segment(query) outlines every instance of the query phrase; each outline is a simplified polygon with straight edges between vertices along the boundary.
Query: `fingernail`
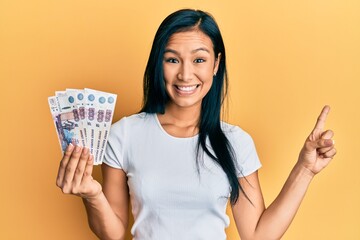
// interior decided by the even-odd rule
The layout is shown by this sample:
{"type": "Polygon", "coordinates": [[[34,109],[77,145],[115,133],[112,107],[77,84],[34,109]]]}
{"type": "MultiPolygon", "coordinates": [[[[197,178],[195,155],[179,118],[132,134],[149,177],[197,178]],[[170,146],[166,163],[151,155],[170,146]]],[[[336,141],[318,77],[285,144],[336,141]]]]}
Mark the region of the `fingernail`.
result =
{"type": "Polygon", "coordinates": [[[68,146],[68,150],[72,150],[74,147],[75,146],[71,143],[69,143],[68,146]]]}
{"type": "Polygon", "coordinates": [[[326,145],[333,145],[334,144],[334,140],[330,139],[326,139],[325,142],[326,145]]]}
{"type": "Polygon", "coordinates": [[[80,152],[81,148],[81,146],[77,145],[75,149],[75,152],[80,152]]]}
{"type": "Polygon", "coordinates": [[[89,148],[85,147],[84,148],[83,153],[86,154],[89,152],[89,148]]]}

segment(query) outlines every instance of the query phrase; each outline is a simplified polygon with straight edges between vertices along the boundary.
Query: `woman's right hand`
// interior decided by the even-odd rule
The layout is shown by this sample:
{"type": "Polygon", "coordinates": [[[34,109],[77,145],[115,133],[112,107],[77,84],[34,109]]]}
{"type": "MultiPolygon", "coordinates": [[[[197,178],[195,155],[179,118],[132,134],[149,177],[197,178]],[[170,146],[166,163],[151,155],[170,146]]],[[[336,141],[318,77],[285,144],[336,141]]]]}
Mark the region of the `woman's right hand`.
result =
{"type": "Polygon", "coordinates": [[[102,188],[100,183],[93,179],[92,175],[93,167],[93,157],[90,153],[89,149],[85,147],[76,146],[69,144],[60,163],[60,165],[56,181],[56,185],[61,189],[63,193],[67,194],[71,194],[79,196],[85,199],[89,199],[98,197],[102,193],[102,188]]]}

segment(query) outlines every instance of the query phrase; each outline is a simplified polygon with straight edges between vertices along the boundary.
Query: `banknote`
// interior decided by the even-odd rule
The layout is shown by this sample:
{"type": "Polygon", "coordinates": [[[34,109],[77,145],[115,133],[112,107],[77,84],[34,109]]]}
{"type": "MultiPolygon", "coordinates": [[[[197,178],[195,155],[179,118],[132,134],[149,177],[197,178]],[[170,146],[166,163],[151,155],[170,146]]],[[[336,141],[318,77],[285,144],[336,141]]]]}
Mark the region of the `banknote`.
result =
{"type": "Polygon", "coordinates": [[[69,143],[66,140],[63,129],[61,123],[61,116],[59,107],[58,102],[55,96],[53,96],[48,98],[49,105],[53,120],[56,130],[60,146],[63,152],[66,148],[69,143]]]}
{"type": "Polygon", "coordinates": [[[67,89],[64,91],[56,91],[54,96],[49,97],[48,101],[51,113],[58,137],[61,150],[64,152],[69,143],[85,146],[89,148],[90,152],[94,157],[94,164],[97,165],[102,163],[107,141],[114,113],[117,96],[116,94],[109,93],[92,89],[86,88],[84,89],[67,89]]]}
{"type": "Polygon", "coordinates": [[[68,145],[69,143],[80,144],[81,140],[79,132],[79,121],[78,116],[74,113],[72,105],[70,102],[69,97],[66,95],[65,91],[57,91],[55,96],[59,111],[58,120],[59,118],[60,129],[64,138],[65,141],[68,145]]]}
{"type": "Polygon", "coordinates": [[[90,153],[94,155],[94,160],[96,163],[95,148],[95,141],[96,141],[98,137],[98,133],[100,126],[100,125],[97,121],[97,114],[99,110],[100,106],[98,105],[99,99],[99,95],[95,94],[95,90],[90,89],[86,89],[84,90],[86,101],[85,108],[85,112],[87,113],[85,118],[85,122],[87,130],[87,136],[86,141],[88,145],[90,152],[90,153]]]}
{"type": "MultiPolygon", "coordinates": [[[[85,89],[86,96],[95,95],[92,97],[97,104],[98,108],[93,111],[94,117],[88,118],[87,122],[92,124],[90,129],[91,129],[90,145],[92,145],[92,151],[94,155],[96,161],[102,162],[105,145],[111,125],[117,95],[90,89],[85,89]]],[[[90,103],[89,113],[91,108],[91,104],[90,103]]]]}
{"type": "Polygon", "coordinates": [[[59,105],[60,111],[60,117],[64,133],[68,138],[71,137],[71,142],[77,144],[81,144],[79,145],[85,146],[85,141],[84,134],[82,130],[83,127],[82,122],[80,119],[79,112],[76,105],[76,99],[74,95],[66,91],[56,91],[55,94],[59,105]]]}
{"type": "Polygon", "coordinates": [[[83,89],[66,89],[66,93],[70,98],[71,96],[73,100],[77,110],[77,113],[81,121],[80,120],[82,134],[84,139],[84,146],[86,146],[85,143],[86,143],[87,135],[86,129],[84,123],[85,125],[85,119],[86,115],[85,108],[86,101],[85,100],[85,94],[83,89]]]}
{"type": "Polygon", "coordinates": [[[104,152],[106,145],[106,144],[110,130],[113,116],[114,114],[115,103],[117,98],[117,95],[113,94],[107,94],[106,102],[105,104],[105,108],[104,112],[105,114],[103,122],[103,126],[102,131],[103,131],[102,136],[99,142],[99,156],[101,163],[102,161],[104,156],[104,152]]]}

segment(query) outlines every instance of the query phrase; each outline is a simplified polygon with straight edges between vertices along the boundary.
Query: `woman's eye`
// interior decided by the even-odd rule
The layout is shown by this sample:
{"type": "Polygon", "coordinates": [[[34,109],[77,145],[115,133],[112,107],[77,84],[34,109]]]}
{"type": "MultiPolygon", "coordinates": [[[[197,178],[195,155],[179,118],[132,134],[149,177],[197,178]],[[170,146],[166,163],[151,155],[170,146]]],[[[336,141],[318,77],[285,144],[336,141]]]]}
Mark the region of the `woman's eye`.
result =
{"type": "Polygon", "coordinates": [[[164,60],[167,62],[170,63],[178,63],[178,60],[174,58],[168,58],[164,60]]]}
{"type": "Polygon", "coordinates": [[[197,63],[201,63],[205,62],[205,60],[200,58],[199,59],[195,59],[195,61],[193,62],[197,63]]]}

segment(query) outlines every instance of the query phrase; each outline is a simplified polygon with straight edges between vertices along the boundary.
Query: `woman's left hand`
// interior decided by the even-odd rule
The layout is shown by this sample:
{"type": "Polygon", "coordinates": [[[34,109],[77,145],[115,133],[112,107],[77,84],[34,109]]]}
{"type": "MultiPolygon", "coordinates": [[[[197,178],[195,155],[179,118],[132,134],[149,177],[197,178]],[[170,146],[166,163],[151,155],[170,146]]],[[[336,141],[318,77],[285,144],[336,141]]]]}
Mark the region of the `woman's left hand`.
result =
{"type": "Polygon", "coordinates": [[[333,131],[329,130],[324,131],[325,122],[328,114],[330,110],[330,106],[325,106],[322,111],[317,120],[315,127],[307,139],[301,151],[299,156],[298,163],[310,171],[314,175],[320,172],[324,168],[328,165],[337,152],[334,146],[334,140],[332,139],[334,134],[333,131]]]}

